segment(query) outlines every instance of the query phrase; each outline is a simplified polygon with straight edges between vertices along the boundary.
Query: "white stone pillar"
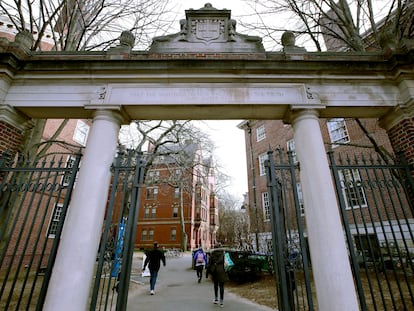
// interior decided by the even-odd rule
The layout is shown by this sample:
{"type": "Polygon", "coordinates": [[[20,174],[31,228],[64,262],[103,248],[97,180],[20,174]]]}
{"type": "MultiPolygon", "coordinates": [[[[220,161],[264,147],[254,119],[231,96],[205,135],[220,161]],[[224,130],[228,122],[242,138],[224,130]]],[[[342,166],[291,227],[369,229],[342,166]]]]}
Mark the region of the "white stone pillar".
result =
{"type": "Polygon", "coordinates": [[[300,165],[300,180],[303,192],[305,213],[311,258],[319,311],[358,311],[359,307],[354,283],[350,265],[335,192],[328,161],[322,138],[317,111],[313,110],[301,110],[293,114],[292,124],[294,131],[295,149],[300,165]]]}
{"type": "Polygon", "coordinates": [[[87,310],[88,297],[92,281],[97,252],[99,245],[110,183],[110,167],[115,156],[120,125],[120,120],[118,113],[107,110],[97,110],[95,114],[83,158],[81,160],[81,166],[63,229],[62,235],[43,310],[47,311],[66,310],[87,310]]]}

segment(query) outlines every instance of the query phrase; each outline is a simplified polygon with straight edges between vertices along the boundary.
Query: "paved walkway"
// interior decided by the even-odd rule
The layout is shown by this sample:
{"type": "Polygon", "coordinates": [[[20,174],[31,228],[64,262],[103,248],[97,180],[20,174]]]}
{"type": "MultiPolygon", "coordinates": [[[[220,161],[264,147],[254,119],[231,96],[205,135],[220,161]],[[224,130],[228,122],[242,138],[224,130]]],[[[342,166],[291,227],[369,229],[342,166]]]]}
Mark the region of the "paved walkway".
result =
{"type": "Polygon", "coordinates": [[[134,268],[131,277],[131,284],[129,292],[127,311],[199,311],[216,310],[239,311],[250,311],[254,310],[263,311],[269,311],[274,309],[259,305],[228,292],[225,287],[224,302],[224,308],[222,309],[217,305],[213,304],[214,293],[213,289],[213,285],[210,279],[205,279],[205,274],[203,274],[202,283],[198,283],[196,277],[196,272],[191,269],[191,255],[186,253],[183,257],[175,258],[167,258],[166,267],[161,267],[159,273],[154,295],[149,295],[149,277],[142,277],[139,272],[139,268],[142,264],[142,258],[134,258],[134,268]]]}

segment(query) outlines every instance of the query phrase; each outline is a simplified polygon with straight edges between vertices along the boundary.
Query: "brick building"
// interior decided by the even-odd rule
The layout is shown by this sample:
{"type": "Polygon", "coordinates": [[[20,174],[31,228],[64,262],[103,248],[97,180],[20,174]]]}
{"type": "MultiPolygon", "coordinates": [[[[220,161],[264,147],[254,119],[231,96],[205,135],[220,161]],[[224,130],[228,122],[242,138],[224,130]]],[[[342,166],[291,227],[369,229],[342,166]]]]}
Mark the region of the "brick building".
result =
{"type": "Polygon", "coordinates": [[[163,146],[152,165],[148,168],[145,179],[145,185],[142,190],[135,243],[137,248],[149,248],[155,240],[163,247],[193,249],[200,246],[211,248],[216,242],[216,233],[218,229],[218,206],[215,191],[214,169],[212,159],[203,159],[198,143],[186,142],[185,146],[171,145],[163,146]]]}
{"type": "MultiPolygon", "coordinates": [[[[258,233],[259,249],[266,250],[268,243],[271,239],[269,203],[266,175],[264,163],[268,157],[267,152],[281,147],[285,151],[292,151],[295,162],[297,162],[295,154],[295,145],[293,137],[293,130],[291,126],[280,121],[272,120],[245,120],[237,126],[245,132],[245,140],[248,175],[249,201],[248,207],[251,223],[251,231],[252,233],[251,242],[255,245],[257,241],[254,234],[258,233]]],[[[378,121],[373,119],[363,119],[360,127],[355,119],[347,118],[334,118],[336,119],[320,119],[320,125],[326,150],[333,150],[336,155],[342,154],[351,154],[360,153],[367,154],[375,151],[375,147],[369,138],[374,139],[379,148],[387,155],[393,155],[393,150],[386,131],[380,126],[378,121]],[[365,131],[369,132],[369,137],[363,132],[365,131]]],[[[298,186],[299,198],[302,198],[300,184],[298,186]]]]}

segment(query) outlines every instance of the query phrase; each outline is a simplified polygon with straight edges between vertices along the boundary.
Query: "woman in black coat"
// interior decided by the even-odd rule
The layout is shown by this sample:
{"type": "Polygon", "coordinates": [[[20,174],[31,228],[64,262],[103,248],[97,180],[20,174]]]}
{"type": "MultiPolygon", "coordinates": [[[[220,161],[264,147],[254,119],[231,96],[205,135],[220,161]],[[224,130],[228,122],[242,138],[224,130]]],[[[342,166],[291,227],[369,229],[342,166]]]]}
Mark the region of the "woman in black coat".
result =
{"type": "Polygon", "coordinates": [[[215,295],[214,303],[217,304],[219,303],[218,296],[218,289],[220,289],[220,307],[223,307],[224,289],[224,282],[228,280],[227,274],[224,268],[224,249],[214,249],[211,253],[206,271],[206,277],[211,274],[214,287],[214,297],[215,295]]]}

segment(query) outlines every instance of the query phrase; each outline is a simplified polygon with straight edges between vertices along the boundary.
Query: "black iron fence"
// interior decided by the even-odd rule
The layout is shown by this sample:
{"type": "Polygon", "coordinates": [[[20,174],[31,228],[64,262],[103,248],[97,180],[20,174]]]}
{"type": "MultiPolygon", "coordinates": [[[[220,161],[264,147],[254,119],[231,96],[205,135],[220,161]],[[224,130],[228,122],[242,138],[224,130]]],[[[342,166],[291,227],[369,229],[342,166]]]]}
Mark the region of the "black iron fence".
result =
{"type": "MultiPolygon", "coordinates": [[[[46,158],[39,161],[28,161],[21,157],[12,157],[5,152],[0,159],[0,296],[0,310],[42,310],[66,214],[70,204],[71,193],[76,184],[76,176],[81,158],[80,154],[70,154],[46,158]]],[[[99,251],[97,257],[96,271],[90,301],[90,310],[126,310],[129,282],[130,278],[139,206],[140,188],[143,182],[145,164],[139,152],[119,152],[112,167],[113,175],[99,251]]]]}
{"type": "Polygon", "coordinates": [[[18,156],[13,156],[5,153],[0,156],[0,284],[0,310],[41,310],[43,305],[62,229],[63,222],[70,202],[71,193],[74,186],[81,155],[68,154],[44,158],[40,160],[30,161],[18,156]]]}
{"type": "Polygon", "coordinates": [[[301,201],[301,196],[298,192],[299,174],[298,167],[294,161],[292,153],[288,153],[288,159],[283,158],[282,150],[278,148],[278,152],[275,159],[272,151],[268,151],[268,160],[265,165],[268,184],[268,188],[270,211],[270,219],[272,234],[272,240],[273,250],[272,254],[274,271],[276,279],[277,293],[277,301],[279,310],[315,310],[314,284],[311,271],[305,225],[303,215],[303,205],[301,201]]]}
{"type": "MultiPolygon", "coordinates": [[[[414,283],[414,226],[413,203],[410,199],[410,194],[414,189],[414,183],[404,159],[383,159],[368,155],[341,156],[330,152],[329,157],[342,218],[343,229],[347,242],[349,256],[356,286],[361,310],[414,310],[414,283]]],[[[269,159],[266,164],[267,170],[270,216],[272,230],[273,260],[276,276],[278,299],[279,310],[314,310],[317,305],[314,285],[312,277],[312,267],[309,256],[305,218],[306,207],[302,199],[298,165],[292,153],[285,154],[278,149],[275,157],[271,151],[268,153],[269,159]]]]}
{"type": "Polygon", "coordinates": [[[340,156],[336,157],[333,152],[329,152],[329,157],[336,187],[344,231],[347,238],[348,249],[357,287],[361,310],[414,310],[414,304],[414,265],[414,225],[413,202],[408,198],[414,187],[413,179],[403,157],[396,159],[383,159],[377,156],[367,155],[340,156]]]}

